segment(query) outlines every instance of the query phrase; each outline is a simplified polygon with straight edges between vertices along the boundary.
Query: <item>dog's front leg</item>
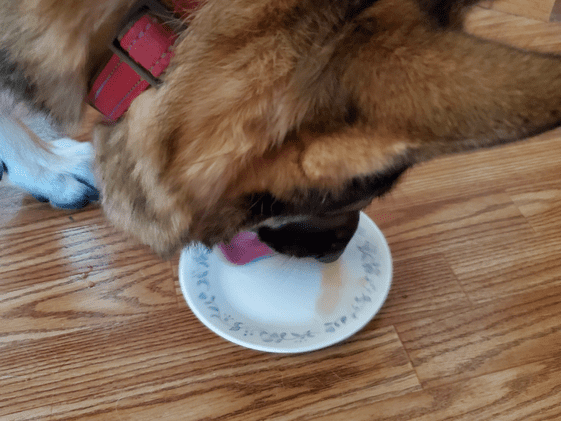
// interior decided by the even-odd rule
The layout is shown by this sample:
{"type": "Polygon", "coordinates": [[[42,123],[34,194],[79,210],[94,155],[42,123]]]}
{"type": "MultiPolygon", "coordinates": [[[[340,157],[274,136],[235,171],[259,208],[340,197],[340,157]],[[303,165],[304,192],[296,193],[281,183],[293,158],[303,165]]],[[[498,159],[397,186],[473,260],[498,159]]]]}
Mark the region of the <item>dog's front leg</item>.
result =
{"type": "Polygon", "coordinates": [[[98,193],[94,186],[95,182],[92,167],[94,156],[93,147],[88,143],[80,143],[68,138],[59,138],[44,118],[38,116],[23,120],[17,118],[0,115],[0,158],[3,174],[11,183],[24,189],[39,200],[50,202],[53,206],[66,209],[71,209],[83,207],[90,202],[98,199],[98,193]]]}

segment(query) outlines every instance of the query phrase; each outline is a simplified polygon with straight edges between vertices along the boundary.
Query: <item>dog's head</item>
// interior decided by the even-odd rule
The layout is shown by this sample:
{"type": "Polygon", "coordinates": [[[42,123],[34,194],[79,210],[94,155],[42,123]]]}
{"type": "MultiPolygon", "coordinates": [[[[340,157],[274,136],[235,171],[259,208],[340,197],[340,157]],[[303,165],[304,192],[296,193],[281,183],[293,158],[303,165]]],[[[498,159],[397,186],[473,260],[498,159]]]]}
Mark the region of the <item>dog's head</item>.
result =
{"type": "Polygon", "coordinates": [[[149,91],[136,99],[126,117],[115,126],[99,127],[96,134],[105,211],[115,224],[128,230],[162,254],[168,254],[186,243],[198,241],[211,245],[228,240],[240,230],[257,229],[262,240],[280,252],[329,260],[341,253],[357,227],[359,211],[376,196],[388,190],[408,165],[402,158],[407,149],[405,143],[384,141],[375,148],[371,148],[367,127],[345,78],[353,78],[350,57],[370,35],[353,32],[355,27],[345,22],[346,7],[317,8],[315,2],[262,2],[236,1],[225,4],[209,3],[199,14],[177,47],[175,63],[169,70],[163,88],[149,91]]]}
{"type": "MultiPolygon", "coordinates": [[[[540,71],[521,52],[471,38],[442,26],[458,22],[461,6],[474,1],[454,2],[443,22],[441,7],[431,16],[434,1],[390,0],[348,2],[321,0],[254,0],[210,1],[201,9],[176,47],[176,56],[161,88],[147,91],[135,100],[126,117],[115,126],[99,126],[96,136],[104,208],[109,219],[165,255],[195,240],[210,246],[228,240],[241,230],[255,229],[264,241],[279,251],[296,256],[312,256],[328,261],[340,254],[358,225],[358,211],[389,190],[409,166],[442,153],[475,148],[518,138],[557,122],[560,117],[544,110],[560,106],[557,96],[537,110],[531,100],[523,103],[519,94],[513,111],[502,77],[499,85],[493,67],[508,61],[512,67],[509,83],[523,85],[521,78],[540,71]]],[[[527,97],[547,97],[529,86],[527,97]]],[[[549,82],[560,79],[551,66],[549,82]]],[[[536,55],[533,62],[546,59],[536,55]]]]}

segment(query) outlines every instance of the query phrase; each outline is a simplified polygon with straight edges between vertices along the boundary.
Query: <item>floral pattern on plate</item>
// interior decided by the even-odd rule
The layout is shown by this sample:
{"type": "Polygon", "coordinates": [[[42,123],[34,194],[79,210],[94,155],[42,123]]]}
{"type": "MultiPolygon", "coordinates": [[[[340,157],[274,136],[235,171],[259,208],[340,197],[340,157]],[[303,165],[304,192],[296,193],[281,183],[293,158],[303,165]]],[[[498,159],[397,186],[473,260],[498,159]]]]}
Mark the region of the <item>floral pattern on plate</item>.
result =
{"type": "Polygon", "coordinates": [[[331,319],[327,318],[309,326],[287,327],[282,329],[257,323],[235,314],[216,297],[220,295],[219,287],[214,285],[212,274],[212,266],[218,261],[212,259],[214,251],[208,249],[203,246],[195,246],[183,252],[182,259],[184,268],[188,268],[188,273],[180,279],[183,292],[196,315],[210,328],[220,335],[241,345],[256,349],[274,352],[300,352],[319,348],[318,344],[330,345],[344,339],[352,334],[366,324],[376,313],[385,299],[391,282],[391,258],[385,240],[375,225],[362,213],[360,228],[348,247],[352,247],[353,258],[360,266],[360,271],[356,267],[360,287],[355,290],[346,306],[346,311],[331,319]],[[368,222],[377,230],[378,236],[372,236],[372,229],[368,230],[368,222]]]}

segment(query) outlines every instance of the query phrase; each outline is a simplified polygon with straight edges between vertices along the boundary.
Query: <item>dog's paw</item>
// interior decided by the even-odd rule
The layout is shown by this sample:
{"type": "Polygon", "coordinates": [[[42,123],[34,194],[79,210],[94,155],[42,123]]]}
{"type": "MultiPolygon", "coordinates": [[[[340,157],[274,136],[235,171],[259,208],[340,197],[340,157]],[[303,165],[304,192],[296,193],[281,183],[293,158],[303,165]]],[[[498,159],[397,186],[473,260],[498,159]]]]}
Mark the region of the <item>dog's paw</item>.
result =
{"type": "Polygon", "coordinates": [[[99,199],[99,194],[95,186],[95,180],[92,170],[94,158],[94,150],[90,143],[77,142],[71,139],[64,138],[56,140],[51,143],[52,149],[50,153],[33,157],[29,156],[24,162],[7,162],[6,171],[12,183],[25,189],[38,200],[44,202],[50,202],[52,206],[64,209],[75,209],[83,207],[89,203],[99,199]]]}

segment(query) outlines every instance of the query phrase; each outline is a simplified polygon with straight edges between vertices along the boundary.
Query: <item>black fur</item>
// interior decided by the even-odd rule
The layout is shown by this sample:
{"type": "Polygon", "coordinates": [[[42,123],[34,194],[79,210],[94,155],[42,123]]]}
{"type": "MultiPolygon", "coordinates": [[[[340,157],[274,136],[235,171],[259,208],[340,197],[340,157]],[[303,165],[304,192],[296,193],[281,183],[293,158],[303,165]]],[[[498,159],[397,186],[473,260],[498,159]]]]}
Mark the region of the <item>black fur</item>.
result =
{"type": "Polygon", "coordinates": [[[33,104],[35,96],[35,89],[30,82],[25,76],[21,68],[11,60],[8,54],[5,50],[0,49],[0,91],[9,91],[12,95],[15,102],[23,102],[27,104],[33,104]]]}
{"type": "Polygon", "coordinates": [[[357,229],[359,221],[359,211],[351,211],[328,217],[309,218],[298,222],[288,223],[276,228],[266,227],[261,227],[258,231],[259,238],[272,248],[282,253],[298,257],[313,257],[325,263],[333,262],[340,257],[357,229]]]}
{"type": "Polygon", "coordinates": [[[259,238],[275,250],[282,253],[298,257],[310,256],[324,262],[331,262],[340,257],[358,227],[359,211],[370,203],[374,198],[382,196],[390,190],[410,165],[405,161],[382,173],[352,180],[339,195],[327,190],[311,190],[304,192],[294,191],[292,201],[280,201],[269,193],[254,194],[247,197],[243,206],[252,210],[248,225],[254,225],[273,217],[296,217],[299,221],[287,223],[277,227],[264,226],[258,229],[259,238]]]}
{"type": "Polygon", "coordinates": [[[385,172],[351,180],[339,195],[327,190],[312,189],[305,192],[301,191],[293,191],[293,199],[287,202],[279,200],[269,193],[252,194],[244,200],[243,208],[251,208],[250,224],[254,224],[272,217],[280,217],[304,215],[331,215],[340,213],[353,204],[368,202],[387,193],[395,184],[410,165],[403,161],[385,172]]]}
{"type": "Polygon", "coordinates": [[[353,1],[341,2],[346,4],[347,8],[345,14],[345,20],[350,20],[357,16],[364,10],[371,6],[379,0],[355,0],[353,1]]]}
{"type": "Polygon", "coordinates": [[[482,0],[418,0],[421,10],[425,11],[433,22],[438,26],[443,28],[454,27],[461,27],[462,25],[463,17],[470,7],[480,2],[482,0]]]}

